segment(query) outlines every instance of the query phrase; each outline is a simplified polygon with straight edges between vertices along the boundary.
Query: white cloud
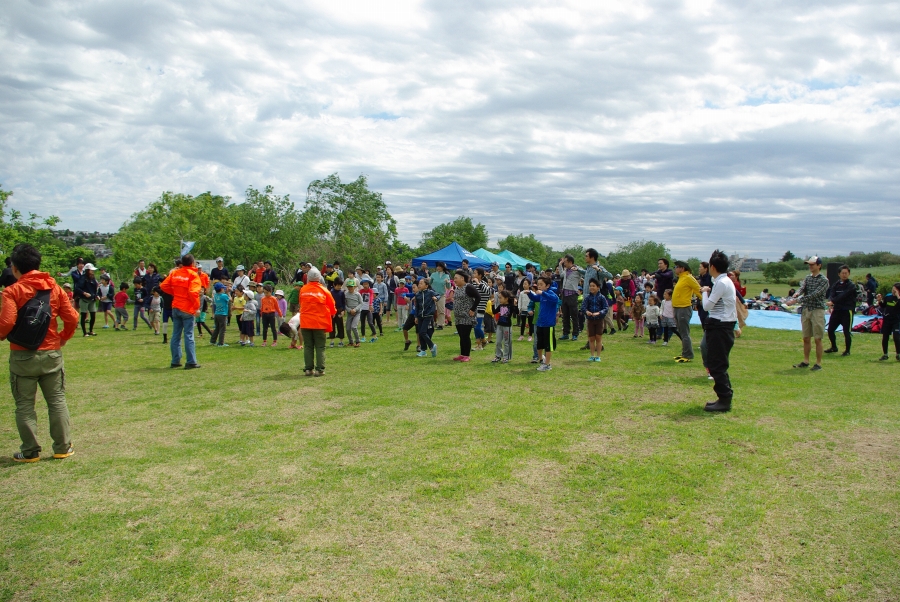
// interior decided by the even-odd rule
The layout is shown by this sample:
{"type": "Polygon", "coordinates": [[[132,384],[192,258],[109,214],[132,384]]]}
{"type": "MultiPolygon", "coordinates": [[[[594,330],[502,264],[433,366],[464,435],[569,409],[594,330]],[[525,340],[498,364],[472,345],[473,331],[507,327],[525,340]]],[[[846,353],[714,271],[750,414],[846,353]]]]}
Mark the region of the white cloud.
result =
{"type": "Polygon", "coordinates": [[[309,181],[336,171],[349,180],[363,172],[384,196],[408,243],[437,223],[465,214],[486,223],[493,237],[528,231],[555,245],[590,244],[605,251],[636,238],[660,239],[679,253],[703,253],[716,246],[770,256],[790,246],[795,252],[896,248],[900,98],[900,7],[890,2],[775,3],[763,6],[728,1],[690,0],[684,3],[511,2],[490,4],[401,1],[314,0],[306,3],[72,1],[12,2],[0,6],[4,50],[0,58],[0,180],[21,208],[60,215],[68,227],[112,230],[164,190],[217,192],[240,198],[246,186],[271,184],[301,202],[309,181]]]}

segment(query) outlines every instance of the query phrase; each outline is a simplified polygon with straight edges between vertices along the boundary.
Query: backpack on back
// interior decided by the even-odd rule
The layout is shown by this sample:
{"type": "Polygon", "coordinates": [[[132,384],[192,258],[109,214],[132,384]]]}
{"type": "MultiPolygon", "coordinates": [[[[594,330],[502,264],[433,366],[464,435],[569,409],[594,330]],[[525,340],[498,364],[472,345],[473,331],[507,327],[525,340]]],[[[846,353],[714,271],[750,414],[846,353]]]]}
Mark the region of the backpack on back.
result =
{"type": "Polygon", "coordinates": [[[52,317],[52,312],[50,304],[51,289],[36,291],[34,296],[23,305],[18,311],[16,323],[7,337],[8,341],[32,351],[37,350],[43,342],[47,334],[52,317]]]}

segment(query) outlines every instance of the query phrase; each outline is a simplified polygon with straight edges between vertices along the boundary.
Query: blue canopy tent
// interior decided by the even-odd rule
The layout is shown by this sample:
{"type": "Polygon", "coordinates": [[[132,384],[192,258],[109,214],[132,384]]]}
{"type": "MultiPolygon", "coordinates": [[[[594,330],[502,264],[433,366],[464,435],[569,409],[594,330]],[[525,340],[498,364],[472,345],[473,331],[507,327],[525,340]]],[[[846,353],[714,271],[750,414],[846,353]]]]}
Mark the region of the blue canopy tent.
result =
{"type": "Polygon", "coordinates": [[[455,242],[435,252],[419,257],[414,258],[411,262],[414,268],[418,268],[424,261],[429,268],[434,268],[437,261],[442,261],[446,266],[448,270],[455,270],[461,267],[463,258],[469,261],[469,268],[483,267],[481,268],[490,269],[491,263],[466,250],[457,243],[455,242]]]}
{"type": "Polygon", "coordinates": [[[541,267],[540,263],[526,259],[508,250],[504,250],[497,255],[502,258],[501,267],[507,260],[512,264],[514,269],[524,269],[526,264],[530,263],[538,269],[541,267]]]}
{"type": "Polygon", "coordinates": [[[488,262],[493,263],[497,263],[500,268],[503,268],[508,259],[493,253],[483,248],[481,248],[473,252],[473,254],[488,262]]]}

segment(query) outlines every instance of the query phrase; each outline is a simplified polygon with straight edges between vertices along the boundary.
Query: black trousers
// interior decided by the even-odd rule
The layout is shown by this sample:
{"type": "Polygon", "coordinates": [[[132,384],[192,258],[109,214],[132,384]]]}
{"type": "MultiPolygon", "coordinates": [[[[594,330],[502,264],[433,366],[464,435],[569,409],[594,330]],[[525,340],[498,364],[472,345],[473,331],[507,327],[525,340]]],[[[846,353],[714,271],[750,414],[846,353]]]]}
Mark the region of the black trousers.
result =
{"type": "Polygon", "coordinates": [[[366,327],[367,323],[370,326],[372,335],[376,335],[374,322],[372,312],[363,309],[360,313],[360,329],[361,335],[364,339],[366,336],[366,327]]]}
{"type": "Polygon", "coordinates": [[[419,338],[419,345],[422,351],[430,350],[433,345],[431,338],[434,332],[433,319],[430,315],[427,317],[418,317],[417,331],[419,338]]]}
{"type": "Polygon", "coordinates": [[[707,365],[710,374],[714,380],[714,390],[720,402],[730,404],[733,396],[733,392],[728,373],[730,352],[733,347],[735,339],[734,330],[735,322],[722,322],[712,319],[708,319],[706,333],[707,345],[707,365]]]}
{"type": "Polygon", "coordinates": [[[472,345],[471,336],[473,328],[473,325],[461,325],[457,323],[457,330],[460,342],[460,355],[467,357],[471,355],[471,351],[472,345]]]}
{"type": "Polygon", "coordinates": [[[850,351],[851,347],[852,339],[851,335],[852,331],[852,324],[853,310],[845,309],[835,309],[830,316],[827,332],[831,344],[831,348],[837,350],[836,337],[835,333],[838,326],[841,326],[843,330],[846,351],[850,351]]]}
{"type": "Polygon", "coordinates": [[[277,342],[278,331],[276,327],[276,313],[272,312],[272,313],[261,313],[262,330],[262,334],[264,342],[267,340],[267,336],[268,329],[271,329],[273,337],[273,341],[277,342]]]}
{"type": "Polygon", "coordinates": [[[379,326],[378,327],[379,335],[383,335],[382,317],[381,313],[372,312],[372,320],[375,322],[372,325],[372,330],[373,336],[375,333],[375,325],[379,326]]]}
{"type": "Polygon", "coordinates": [[[214,315],[215,329],[212,335],[211,343],[224,344],[227,320],[227,316],[223,315],[214,315]]]}
{"type": "Polygon", "coordinates": [[[563,291],[562,306],[562,316],[563,336],[568,336],[571,331],[572,336],[577,336],[579,332],[579,318],[578,295],[576,294],[565,295],[565,291],[563,291]]]}
{"type": "Polygon", "coordinates": [[[336,338],[342,341],[345,337],[344,326],[344,320],[341,316],[339,311],[332,319],[332,330],[329,334],[329,339],[333,339],[336,338]]]}
{"type": "Polygon", "coordinates": [[[888,355],[888,347],[889,341],[893,335],[893,338],[896,353],[900,355],[900,335],[896,329],[896,325],[884,321],[882,329],[882,347],[884,355],[888,355]]]}

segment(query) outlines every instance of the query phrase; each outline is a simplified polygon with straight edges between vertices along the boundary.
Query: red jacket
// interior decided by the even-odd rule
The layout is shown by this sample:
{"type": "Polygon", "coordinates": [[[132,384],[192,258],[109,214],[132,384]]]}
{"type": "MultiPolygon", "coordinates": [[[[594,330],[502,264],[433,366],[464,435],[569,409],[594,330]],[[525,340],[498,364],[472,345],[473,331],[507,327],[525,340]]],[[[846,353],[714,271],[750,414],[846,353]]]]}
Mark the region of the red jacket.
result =
{"type": "Polygon", "coordinates": [[[201,280],[195,268],[183,266],[172,271],[159,286],[163,291],[173,296],[172,307],[193,315],[200,310],[200,300],[199,295],[201,288],[201,280]]]}
{"type": "Polygon", "coordinates": [[[326,287],[319,282],[312,281],[302,287],[299,294],[300,316],[300,328],[323,330],[327,332],[332,332],[332,318],[337,313],[333,297],[326,287]]]}
{"type": "MultiPolygon", "coordinates": [[[[38,350],[59,350],[63,344],[72,337],[78,323],[79,315],[74,308],[67,294],[48,273],[33,270],[25,274],[14,284],[4,289],[2,294],[3,300],[0,310],[0,340],[5,340],[15,324],[19,309],[33,297],[36,290],[50,290],[51,320],[46,337],[38,350]],[[59,333],[57,317],[63,319],[63,331],[59,333]]],[[[26,348],[10,343],[10,350],[26,350],[26,348]]]]}

